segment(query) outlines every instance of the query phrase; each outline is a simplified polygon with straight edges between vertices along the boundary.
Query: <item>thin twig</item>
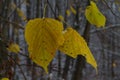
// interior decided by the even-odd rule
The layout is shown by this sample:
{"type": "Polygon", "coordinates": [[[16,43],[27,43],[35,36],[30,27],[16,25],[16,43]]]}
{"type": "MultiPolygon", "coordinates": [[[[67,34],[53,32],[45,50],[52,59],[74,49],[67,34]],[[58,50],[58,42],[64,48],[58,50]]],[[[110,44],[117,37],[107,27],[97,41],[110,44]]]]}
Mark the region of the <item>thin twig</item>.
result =
{"type": "MultiPolygon", "coordinates": [[[[30,67],[34,65],[26,64],[20,64],[20,66],[29,66],[30,67]]],[[[39,68],[43,68],[41,66],[36,65],[33,67],[39,68]]]]}
{"type": "Polygon", "coordinates": [[[46,14],[47,2],[44,6],[43,17],[44,19],[46,15],[46,14]]]}
{"type": "Polygon", "coordinates": [[[29,58],[29,56],[22,53],[18,53],[21,55],[27,58],[29,58]]]}
{"type": "Polygon", "coordinates": [[[27,80],[27,78],[26,78],[24,73],[19,63],[18,63],[12,58],[13,57],[9,55],[7,56],[13,60],[16,65],[17,63],[17,65],[19,68],[24,78],[24,80],[27,80]]]}
{"type": "Polygon", "coordinates": [[[14,22],[8,21],[10,20],[5,19],[0,16],[1,21],[3,21],[7,22],[11,24],[18,25],[13,27],[19,28],[23,30],[25,30],[23,29],[25,28],[20,25],[14,22]]]}
{"type": "Polygon", "coordinates": [[[50,0],[47,0],[47,4],[48,4],[51,10],[54,15],[55,19],[56,18],[56,14],[51,5],[49,1],[50,0]]]}
{"type": "Polygon", "coordinates": [[[103,0],[108,8],[109,8],[113,15],[117,17],[119,20],[120,18],[120,16],[116,15],[112,9],[107,3],[106,0],[103,0]]]}
{"type": "Polygon", "coordinates": [[[110,29],[115,28],[120,28],[120,24],[116,24],[114,25],[110,25],[103,28],[98,29],[94,30],[93,30],[89,33],[95,33],[101,31],[110,29]]]}
{"type": "Polygon", "coordinates": [[[16,8],[12,11],[8,17],[9,18],[10,18],[19,6],[25,2],[25,0],[23,0],[21,3],[16,6],[16,8]]]}

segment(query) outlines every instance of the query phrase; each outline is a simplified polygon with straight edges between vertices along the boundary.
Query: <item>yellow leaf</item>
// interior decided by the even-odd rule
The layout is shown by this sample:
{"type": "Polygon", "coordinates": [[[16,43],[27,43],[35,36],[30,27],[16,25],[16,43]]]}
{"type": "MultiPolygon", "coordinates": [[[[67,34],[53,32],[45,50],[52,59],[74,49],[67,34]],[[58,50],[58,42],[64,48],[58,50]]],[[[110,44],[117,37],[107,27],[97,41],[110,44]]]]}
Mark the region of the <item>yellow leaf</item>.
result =
{"type": "Polygon", "coordinates": [[[73,14],[76,15],[77,12],[76,11],[71,5],[70,8],[70,9],[73,14]]]}
{"type": "Polygon", "coordinates": [[[20,17],[25,21],[26,21],[26,17],[22,10],[18,8],[17,7],[17,12],[20,17]]]}
{"type": "Polygon", "coordinates": [[[61,49],[59,50],[70,56],[74,58],[76,58],[78,54],[79,55],[83,55],[86,59],[88,63],[92,65],[95,69],[97,69],[97,65],[95,60],[92,54],[85,41],[79,34],[80,33],[78,33],[74,30],[71,28],[67,28],[67,30],[63,33],[65,40],[62,46],[61,45],[59,49],[61,49]]]}
{"type": "Polygon", "coordinates": [[[14,43],[10,43],[10,44],[7,49],[8,49],[8,51],[15,53],[19,53],[20,52],[20,48],[18,44],[14,43]]]}
{"type": "Polygon", "coordinates": [[[50,18],[35,18],[37,19],[30,20],[27,24],[25,30],[25,38],[29,47],[28,48],[30,54],[30,58],[37,64],[44,68],[45,71],[48,72],[48,69],[47,68],[52,59],[54,58],[55,54],[56,51],[59,46],[63,44],[64,40],[64,38],[62,34],[63,26],[64,25],[60,22],[54,19],[50,18]]]}
{"type": "Polygon", "coordinates": [[[67,16],[70,16],[70,10],[69,9],[67,10],[66,11],[67,16]]]}
{"type": "Polygon", "coordinates": [[[89,7],[88,5],[85,11],[85,15],[88,21],[92,24],[97,26],[98,27],[104,27],[106,22],[106,18],[105,17],[99,10],[96,5],[93,1],[91,1],[89,7]]]}
{"type": "Polygon", "coordinates": [[[20,8],[17,7],[15,3],[11,3],[11,7],[12,9],[16,9],[18,16],[19,16],[25,21],[27,21],[26,18],[25,14],[23,12],[20,8]]]}
{"type": "Polygon", "coordinates": [[[7,78],[3,78],[0,80],[10,80],[7,78]]]}
{"type": "Polygon", "coordinates": [[[59,20],[64,21],[64,17],[61,15],[58,16],[59,20]]]}

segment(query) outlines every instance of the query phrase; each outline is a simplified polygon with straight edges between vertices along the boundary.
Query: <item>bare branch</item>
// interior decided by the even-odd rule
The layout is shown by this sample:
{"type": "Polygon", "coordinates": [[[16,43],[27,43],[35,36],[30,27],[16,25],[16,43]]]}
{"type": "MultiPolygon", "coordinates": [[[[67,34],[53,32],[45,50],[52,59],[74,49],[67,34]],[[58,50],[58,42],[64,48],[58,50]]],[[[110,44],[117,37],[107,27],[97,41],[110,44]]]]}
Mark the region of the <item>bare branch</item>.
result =
{"type": "Polygon", "coordinates": [[[24,0],[19,4],[18,4],[14,10],[12,11],[8,17],[8,18],[11,17],[18,7],[26,1],[24,0]]]}
{"type": "Polygon", "coordinates": [[[0,18],[1,20],[14,25],[17,25],[13,27],[19,28],[23,30],[24,30],[24,27],[23,27],[17,23],[9,21],[10,20],[5,19],[0,16],[0,18]]]}
{"type": "Polygon", "coordinates": [[[24,80],[27,80],[27,78],[26,78],[24,73],[19,63],[16,62],[12,57],[13,56],[8,55],[9,58],[13,60],[16,65],[17,63],[17,65],[19,68],[24,78],[24,80]]]}
{"type": "Polygon", "coordinates": [[[120,18],[120,16],[116,15],[110,6],[108,5],[106,0],[103,0],[108,8],[109,8],[113,15],[117,17],[119,20],[120,18]]]}
{"type": "Polygon", "coordinates": [[[56,14],[53,8],[52,7],[52,6],[49,1],[50,0],[47,0],[47,2],[51,10],[54,15],[55,19],[56,18],[56,14]]]}
{"type": "Polygon", "coordinates": [[[90,32],[91,34],[101,31],[110,29],[115,28],[120,28],[120,24],[113,24],[115,25],[110,25],[103,28],[98,29],[94,30],[93,30],[90,32]]]}

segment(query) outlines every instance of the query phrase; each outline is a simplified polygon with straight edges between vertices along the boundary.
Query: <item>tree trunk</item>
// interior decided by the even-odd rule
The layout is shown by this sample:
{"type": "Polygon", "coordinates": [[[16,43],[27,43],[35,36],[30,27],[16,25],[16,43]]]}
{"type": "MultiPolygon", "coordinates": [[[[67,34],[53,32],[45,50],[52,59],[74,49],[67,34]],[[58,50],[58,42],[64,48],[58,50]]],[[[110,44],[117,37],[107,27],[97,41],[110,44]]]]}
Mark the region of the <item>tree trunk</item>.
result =
{"type": "MultiPolygon", "coordinates": [[[[85,63],[86,61],[84,56],[80,55],[78,55],[77,58],[76,62],[74,63],[76,63],[75,66],[75,70],[73,72],[72,80],[82,80],[82,75],[83,77],[82,72],[83,68],[85,68],[85,63]]],[[[90,25],[88,21],[87,21],[83,34],[83,36],[87,43],[89,43],[89,41],[90,33],[89,35],[90,29],[90,25]]],[[[77,11],[76,18],[77,22],[76,20],[77,24],[79,21],[79,14],[78,16],[79,11],[79,7],[77,7],[76,10],[77,11]]],[[[88,6],[90,4],[89,0],[88,1],[88,6]]],[[[78,26],[77,25],[77,27],[78,27],[78,26]]]]}
{"type": "Polygon", "coordinates": [[[65,80],[67,80],[67,77],[69,69],[71,59],[72,58],[66,55],[65,66],[63,70],[62,78],[65,80]]]}

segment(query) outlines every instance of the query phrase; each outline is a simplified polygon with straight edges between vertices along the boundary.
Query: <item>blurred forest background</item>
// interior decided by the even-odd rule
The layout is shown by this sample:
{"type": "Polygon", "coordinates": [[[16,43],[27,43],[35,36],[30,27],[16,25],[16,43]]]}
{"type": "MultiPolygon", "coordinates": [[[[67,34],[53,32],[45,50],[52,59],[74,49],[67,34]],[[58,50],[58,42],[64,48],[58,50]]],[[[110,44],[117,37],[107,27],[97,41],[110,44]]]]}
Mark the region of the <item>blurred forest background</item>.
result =
{"type": "MultiPolygon", "coordinates": [[[[0,78],[4,77],[8,77],[11,80],[120,80],[120,0],[94,0],[100,10],[105,16],[107,20],[106,25],[104,28],[97,28],[93,25],[90,25],[86,19],[84,14],[86,6],[88,5],[90,0],[0,0],[0,78]],[[43,69],[42,68],[31,61],[28,56],[29,54],[27,49],[27,45],[24,38],[24,29],[26,24],[30,19],[37,18],[42,18],[43,14],[44,8],[47,3],[46,12],[46,17],[49,17],[57,19],[60,14],[64,17],[65,21],[75,29],[84,37],[88,44],[97,62],[98,66],[98,75],[95,70],[95,69],[85,62],[85,58],[81,56],[78,56],[76,60],[64,54],[62,54],[58,51],[56,54],[56,56],[50,64],[48,68],[49,68],[49,74],[46,75],[43,69]],[[6,49],[7,45],[11,42],[14,42],[18,44],[21,48],[22,52],[19,54],[15,54],[10,52],[6,49]],[[74,8],[76,12],[76,14],[75,14],[71,11],[69,17],[66,13],[66,10],[70,10],[70,6],[74,8]]],[[[65,23],[64,25],[65,29],[67,27],[65,23]]]]}

